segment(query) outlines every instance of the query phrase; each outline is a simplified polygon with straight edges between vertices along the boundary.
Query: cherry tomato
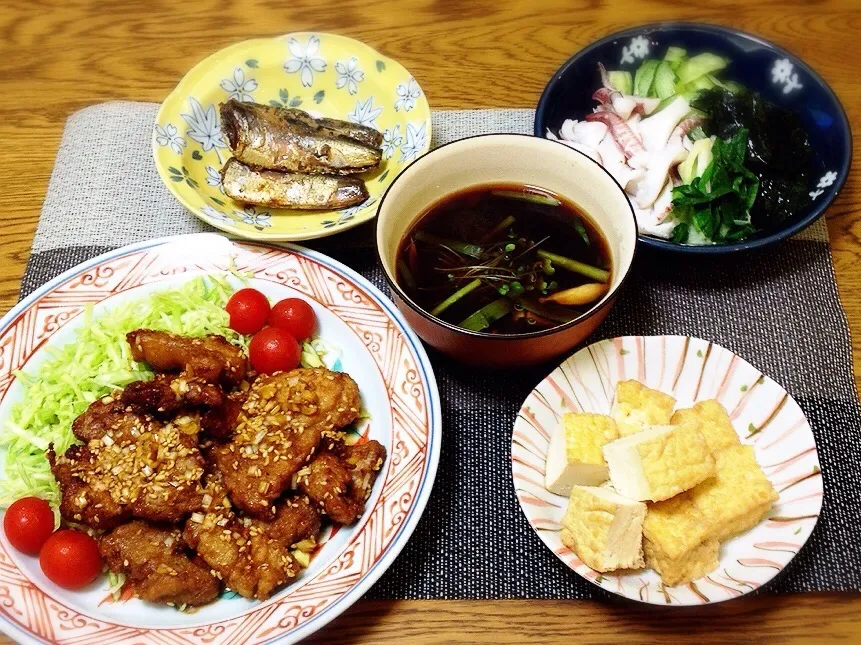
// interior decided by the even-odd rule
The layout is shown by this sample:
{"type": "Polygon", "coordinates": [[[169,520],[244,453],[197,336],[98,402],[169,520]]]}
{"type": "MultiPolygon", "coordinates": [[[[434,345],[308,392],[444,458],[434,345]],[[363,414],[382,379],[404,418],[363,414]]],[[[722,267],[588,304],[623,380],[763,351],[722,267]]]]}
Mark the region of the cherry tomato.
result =
{"type": "Polygon", "coordinates": [[[271,326],[287,330],[300,342],[310,337],[316,324],[315,316],[312,308],[306,301],[296,298],[289,298],[280,301],[273,306],[269,320],[271,326]]]}
{"type": "Polygon", "coordinates": [[[28,555],[36,555],[54,531],[54,515],[48,503],[41,499],[34,497],[28,497],[17,500],[9,506],[5,514],[3,522],[6,535],[12,545],[19,551],[28,555]]]}
{"type": "Polygon", "coordinates": [[[249,355],[252,366],[256,371],[265,374],[271,374],[275,372],[292,370],[298,366],[301,354],[298,342],[288,331],[274,327],[267,327],[254,335],[249,345],[249,355]]]}
{"type": "Polygon", "coordinates": [[[253,288],[245,288],[234,293],[227,303],[225,308],[230,317],[230,328],[241,334],[251,335],[259,331],[266,325],[270,311],[270,304],[265,295],[253,288]]]}
{"type": "Polygon", "coordinates": [[[93,538],[83,532],[71,529],[64,529],[56,532],[46,541],[40,553],[40,565],[44,574],[55,584],[68,589],[79,589],[93,581],[102,572],[103,564],[97,543],[93,538]]]}

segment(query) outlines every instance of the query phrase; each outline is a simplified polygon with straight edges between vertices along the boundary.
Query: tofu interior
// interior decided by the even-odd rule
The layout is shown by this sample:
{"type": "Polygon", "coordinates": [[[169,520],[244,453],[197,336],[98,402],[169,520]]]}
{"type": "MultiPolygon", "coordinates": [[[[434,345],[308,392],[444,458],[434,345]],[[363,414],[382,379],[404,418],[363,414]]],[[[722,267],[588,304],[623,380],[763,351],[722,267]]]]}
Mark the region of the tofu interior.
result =
{"type": "Polygon", "coordinates": [[[589,566],[597,571],[606,572],[623,568],[630,569],[642,568],[644,564],[642,552],[642,530],[646,512],[645,504],[633,501],[605,488],[582,486],[575,486],[572,490],[567,511],[562,522],[562,542],[570,548],[589,566]]]}
{"type": "Polygon", "coordinates": [[[552,435],[545,467],[545,486],[549,491],[562,495],[569,495],[574,485],[597,486],[608,480],[608,472],[602,449],[605,444],[619,437],[615,422],[610,416],[587,413],[566,413],[552,435]]]}
{"type": "Polygon", "coordinates": [[[612,484],[618,492],[632,499],[643,501],[662,501],[696,486],[714,474],[714,460],[702,434],[692,425],[678,426],[653,426],[641,432],[623,437],[604,446],[604,455],[608,465],[612,484]]]}

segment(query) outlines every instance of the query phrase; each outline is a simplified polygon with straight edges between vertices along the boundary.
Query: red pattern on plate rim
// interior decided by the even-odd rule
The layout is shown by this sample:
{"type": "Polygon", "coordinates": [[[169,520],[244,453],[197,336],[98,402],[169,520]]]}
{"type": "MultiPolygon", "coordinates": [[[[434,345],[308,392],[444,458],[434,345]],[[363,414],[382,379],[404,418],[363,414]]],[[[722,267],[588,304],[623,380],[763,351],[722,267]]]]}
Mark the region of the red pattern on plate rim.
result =
{"type": "Polygon", "coordinates": [[[96,644],[130,641],[137,643],[259,643],[286,636],[335,602],[359,582],[385,553],[415,501],[427,467],[431,424],[425,402],[429,396],[428,384],[421,380],[416,360],[403,334],[392,324],[389,315],[358,285],[315,259],[295,252],[247,243],[235,243],[222,253],[210,253],[205,261],[191,261],[181,253],[163,253],[165,245],[152,246],[113,257],[71,277],[34,301],[0,332],[0,404],[14,381],[13,376],[53,334],[79,315],[86,304],[100,302],[116,294],[182,274],[189,278],[228,270],[231,259],[236,270],[253,273],[254,278],[288,285],[317,300],[344,321],[364,343],[377,367],[392,402],[392,432],[388,445],[398,448],[398,460],[388,460],[380,494],[363,524],[357,526],[340,556],[314,576],[297,582],[266,602],[257,604],[238,616],[201,625],[147,628],[144,624],[133,626],[82,613],[34,585],[18,568],[0,542],[0,611],[5,619],[30,636],[42,641],[96,644]]]}

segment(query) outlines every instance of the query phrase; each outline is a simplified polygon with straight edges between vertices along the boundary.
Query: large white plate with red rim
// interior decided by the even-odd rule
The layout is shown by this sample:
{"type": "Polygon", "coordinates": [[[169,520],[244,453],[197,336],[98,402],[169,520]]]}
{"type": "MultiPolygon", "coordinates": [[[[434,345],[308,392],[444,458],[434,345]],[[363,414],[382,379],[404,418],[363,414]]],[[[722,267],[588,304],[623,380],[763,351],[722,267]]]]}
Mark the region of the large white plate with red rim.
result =
{"type": "Polygon", "coordinates": [[[50,347],[70,343],[87,303],[95,303],[95,315],[103,314],[119,303],[208,274],[224,275],[230,267],[253,274],[251,284],[274,299],[297,295],[309,301],[317,314],[320,338],[339,350],[342,368],[357,381],[370,419],[363,431],[386,446],[389,454],[359,523],[325,535],[326,542],[300,578],[263,603],[225,596],[191,614],[133,599],[106,603],[107,580],[103,577],[81,592],[68,592],[50,583],[40,571],[37,559],[20,554],[0,535],[0,628],[18,641],[90,644],[135,642],[156,644],[293,643],[313,633],[350,606],[382,575],[408,540],[429,498],[438,463],[441,438],[440,404],[433,372],[421,344],[392,303],[360,275],[324,255],[294,246],[280,248],[232,241],[211,233],[159,239],[123,248],[85,262],[42,286],[0,320],[0,424],[21,392],[13,371],[36,369],[50,347]]]}
{"type": "Polygon", "coordinates": [[[512,441],[512,474],[517,497],[529,523],[550,550],[579,575],[607,591],[637,601],[654,604],[683,605],[708,604],[736,598],[757,589],[783,570],[810,537],[822,507],[823,485],[813,433],[800,407],[780,385],[727,349],[703,339],[679,336],[628,336],[597,342],[570,356],[528,395],[515,420],[512,441]],[[595,572],[561,542],[559,528],[568,500],[544,489],[544,470],[550,435],[565,411],[609,414],[617,382],[633,378],[652,388],[673,394],[680,409],[701,400],[716,399],[727,409],[742,443],[754,446],[756,458],[780,496],[767,519],[752,530],[721,545],[720,566],[715,571],[685,586],[665,587],[656,572],[649,570],[620,574],[595,572]]]}

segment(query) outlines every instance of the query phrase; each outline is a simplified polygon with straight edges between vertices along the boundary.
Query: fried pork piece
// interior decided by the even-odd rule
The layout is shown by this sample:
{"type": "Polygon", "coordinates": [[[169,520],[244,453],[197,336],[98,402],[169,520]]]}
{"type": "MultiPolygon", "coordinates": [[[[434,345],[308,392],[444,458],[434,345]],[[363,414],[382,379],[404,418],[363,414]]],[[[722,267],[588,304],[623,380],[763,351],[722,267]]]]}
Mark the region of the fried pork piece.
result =
{"type": "Polygon", "coordinates": [[[213,601],[221,591],[221,583],[212,573],[204,561],[198,557],[191,558],[179,530],[160,528],[143,521],[136,520],[119,526],[99,539],[100,551],[110,570],[116,573],[124,573],[132,584],[136,595],[143,600],[158,603],[172,603],[178,605],[201,605],[213,601]]]}
{"type": "Polygon", "coordinates": [[[52,445],[46,455],[61,492],[60,513],[64,519],[80,523],[93,528],[109,529],[121,524],[131,518],[131,511],[126,504],[117,503],[111,495],[108,488],[103,486],[91,486],[74,474],[73,465],[79,463],[88,461],[92,455],[86,446],[79,445],[71,446],[61,458],[57,458],[52,445]]]}
{"type": "Polygon", "coordinates": [[[348,375],[317,368],[301,369],[257,378],[251,386],[239,417],[239,422],[231,441],[212,450],[212,458],[223,475],[225,485],[234,503],[249,514],[264,518],[271,517],[274,502],[292,482],[293,475],[311,459],[317,448],[323,432],[348,424],[357,418],[360,405],[358,386],[348,375]]]}
{"type": "Polygon", "coordinates": [[[226,440],[231,436],[238,423],[241,410],[247,396],[247,392],[237,391],[226,396],[220,406],[209,408],[201,417],[201,429],[208,437],[220,440],[226,440]]]}
{"type": "Polygon", "coordinates": [[[345,443],[343,436],[329,436],[324,438],[322,450],[332,453],[349,466],[352,486],[351,494],[355,499],[365,502],[370,495],[375,479],[386,458],[386,448],[376,440],[370,440],[364,443],[349,445],[345,443]]]}
{"type": "Polygon", "coordinates": [[[297,575],[301,567],[290,551],[291,545],[316,535],[320,526],[320,516],[307,498],[290,498],[279,504],[271,521],[263,521],[246,517],[241,519],[233,512],[220,480],[218,472],[209,475],[204,499],[206,512],[193,514],[185,524],[184,537],[204,560],[231,589],[248,598],[266,599],[280,586],[297,575]]]}
{"type": "Polygon", "coordinates": [[[138,410],[160,416],[172,415],[184,407],[203,407],[212,408],[224,405],[226,397],[219,385],[208,383],[200,378],[186,376],[182,374],[177,377],[165,374],[158,374],[153,380],[135,382],[127,385],[120,395],[120,401],[138,410]]]}
{"type": "Polygon", "coordinates": [[[355,522],[364,511],[364,504],[370,494],[376,475],[385,459],[386,451],[382,445],[373,440],[361,445],[348,446],[339,438],[326,438],[324,442],[324,450],[305,468],[300,471],[298,479],[299,488],[335,522],[346,525],[355,522]]]}
{"type": "Polygon", "coordinates": [[[233,386],[241,382],[247,372],[247,360],[242,350],[228,342],[223,336],[214,335],[198,338],[185,337],[169,333],[144,329],[128,332],[126,339],[131,347],[133,359],[147,363],[156,371],[176,372],[183,371],[189,376],[198,378],[210,383],[221,383],[226,386],[233,386]]]}
{"type": "Polygon", "coordinates": [[[204,463],[196,443],[199,426],[193,417],[184,416],[165,424],[148,415],[137,414],[115,404],[113,397],[107,397],[90,405],[81,423],[72,424],[77,437],[89,439],[86,444],[72,446],[60,457],[50,450],[48,456],[62,495],[60,510],[64,518],[95,528],[110,528],[131,515],[152,521],[175,522],[200,509],[202,493],[200,482],[204,463]]]}
{"type": "Polygon", "coordinates": [[[72,431],[76,438],[85,442],[95,439],[100,439],[108,432],[125,425],[132,427],[140,421],[140,417],[131,410],[126,410],[127,406],[120,399],[122,391],[118,390],[94,402],[80,415],[72,422],[72,431]]]}

